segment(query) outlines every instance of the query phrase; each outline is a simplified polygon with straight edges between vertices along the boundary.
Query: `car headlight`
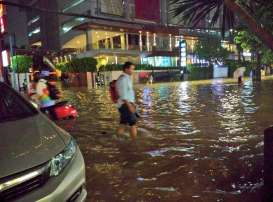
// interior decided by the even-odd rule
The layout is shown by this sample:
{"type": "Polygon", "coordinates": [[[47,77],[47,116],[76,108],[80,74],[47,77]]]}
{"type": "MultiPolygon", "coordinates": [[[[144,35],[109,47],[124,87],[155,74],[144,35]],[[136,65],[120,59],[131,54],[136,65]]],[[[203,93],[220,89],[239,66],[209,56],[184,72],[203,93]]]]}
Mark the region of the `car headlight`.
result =
{"type": "Polygon", "coordinates": [[[67,165],[73,157],[76,152],[77,148],[77,146],[75,141],[72,137],[70,141],[62,152],[53,158],[52,159],[50,165],[50,176],[58,176],[67,165]]]}

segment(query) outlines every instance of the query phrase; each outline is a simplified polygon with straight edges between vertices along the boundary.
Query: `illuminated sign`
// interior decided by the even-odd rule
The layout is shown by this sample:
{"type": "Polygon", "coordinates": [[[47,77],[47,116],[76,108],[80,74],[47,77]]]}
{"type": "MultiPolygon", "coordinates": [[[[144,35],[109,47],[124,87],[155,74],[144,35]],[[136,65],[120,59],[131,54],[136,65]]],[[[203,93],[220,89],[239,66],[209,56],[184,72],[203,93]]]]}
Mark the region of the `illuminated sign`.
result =
{"type": "Polygon", "coordinates": [[[9,65],[9,55],[7,50],[3,50],[5,51],[2,51],[2,61],[3,67],[8,67],[9,65]]]}
{"type": "Polygon", "coordinates": [[[1,3],[2,2],[4,1],[2,0],[0,0],[0,12],[0,16],[3,16],[4,14],[4,5],[2,4],[1,3]]]}
{"type": "Polygon", "coordinates": [[[6,25],[4,15],[5,17],[5,6],[2,4],[1,4],[3,1],[4,0],[0,0],[0,30],[1,34],[3,34],[6,30],[6,25]]]}
{"type": "Polygon", "coordinates": [[[247,57],[251,57],[252,56],[251,52],[245,52],[244,50],[243,55],[243,56],[247,57]]]}
{"type": "Polygon", "coordinates": [[[179,46],[180,58],[180,66],[182,67],[186,67],[187,65],[187,55],[186,46],[186,42],[187,41],[183,40],[179,42],[179,46]]]}
{"type": "Polygon", "coordinates": [[[4,16],[1,16],[0,19],[0,29],[2,35],[6,30],[6,28],[4,16]]]}

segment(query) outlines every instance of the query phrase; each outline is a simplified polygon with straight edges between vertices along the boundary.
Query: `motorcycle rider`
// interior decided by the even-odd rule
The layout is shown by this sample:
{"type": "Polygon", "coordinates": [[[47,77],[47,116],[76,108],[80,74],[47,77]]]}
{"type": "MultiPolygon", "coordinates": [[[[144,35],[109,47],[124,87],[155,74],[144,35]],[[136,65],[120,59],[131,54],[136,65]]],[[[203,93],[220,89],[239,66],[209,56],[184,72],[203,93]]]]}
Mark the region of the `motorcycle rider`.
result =
{"type": "Polygon", "coordinates": [[[49,74],[45,72],[43,72],[40,74],[40,78],[36,86],[36,92],[38,97],[40,108],[40,110],[44,113],[49,114],[50,117],[55,120],[56,118],[56,116],[54,108],[55,104],[56,104],[54,99],[51,98],[50,93],[48,86],[48,79],[49,74]]]}

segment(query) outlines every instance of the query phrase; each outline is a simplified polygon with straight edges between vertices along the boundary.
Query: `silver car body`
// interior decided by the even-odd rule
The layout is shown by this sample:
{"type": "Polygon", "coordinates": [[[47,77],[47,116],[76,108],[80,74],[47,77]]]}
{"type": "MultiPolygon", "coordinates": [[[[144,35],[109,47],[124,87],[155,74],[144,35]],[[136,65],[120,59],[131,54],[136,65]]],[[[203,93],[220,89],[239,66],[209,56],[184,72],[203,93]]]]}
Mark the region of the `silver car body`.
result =
{"type": "Polygon", "coordinates": [[[21,189],[26,189],[30,186],[29,191],[24,190],[24,194],[19,194],[12,201],[24,201],[28,202],[33,201],[54,201],[58,202],[65,201],[85,201],[87,193],[85,187],[85,166],[83,157],[78,147],[72,159],[64,169],[58,176],[43,178],[43,183],[38,184],[34,179],[41,179],[42,173],[49,169],[51,159],[62,152],[71,139],[71,137],[68,133],[61,129],[49,120],[39,112],[34,116],[14,121],[0,122],[0,201],[3,200],[1,192],[10,190],[13,195],[21,189]],[[36,182],[37,187],[34,186],[36,182]]]}

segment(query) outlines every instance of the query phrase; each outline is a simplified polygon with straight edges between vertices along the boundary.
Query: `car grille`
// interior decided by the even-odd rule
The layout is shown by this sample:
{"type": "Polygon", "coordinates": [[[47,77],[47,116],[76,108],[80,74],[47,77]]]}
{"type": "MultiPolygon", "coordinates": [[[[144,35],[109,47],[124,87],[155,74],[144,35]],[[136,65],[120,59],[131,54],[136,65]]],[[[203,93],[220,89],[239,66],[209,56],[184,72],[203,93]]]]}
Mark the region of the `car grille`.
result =
{"type": "Polygon", "coordinates": [[[48,163],[47,163],[22,173],[14,175],[10,177],[6,178],[0,180],[0,202],[11,201],[23,196],[24,195],[42,186],[46,183],[49,178],[50,172],[50,167],[48,163]],[[3,185],[7,185],[4,189],[3,185]],[[2,188],[1,187],[2,184],[2,188]]]}

